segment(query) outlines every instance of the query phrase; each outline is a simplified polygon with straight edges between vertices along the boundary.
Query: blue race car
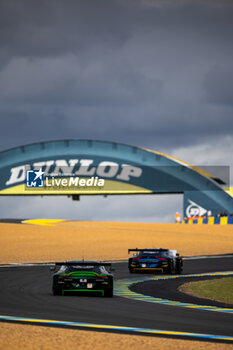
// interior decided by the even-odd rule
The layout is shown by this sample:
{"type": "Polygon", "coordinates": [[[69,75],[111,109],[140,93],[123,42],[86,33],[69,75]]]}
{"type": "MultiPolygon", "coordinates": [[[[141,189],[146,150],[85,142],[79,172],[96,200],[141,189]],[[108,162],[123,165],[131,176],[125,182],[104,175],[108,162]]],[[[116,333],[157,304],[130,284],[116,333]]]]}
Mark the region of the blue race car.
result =
{"type": "Polygon", "coordinates": [[[158,272],[170,274],[174,273],[177,274],[181,274],[183,270],[183,260],[179,255],[176,250],[172,250],[159,248],[152,248],[140,249],[137,248],[133,249],[128,249],[128,253],[135,252],[132,257],[129,258],[128,263],[129,273],[149,271],[153,272],[158,272]]]}

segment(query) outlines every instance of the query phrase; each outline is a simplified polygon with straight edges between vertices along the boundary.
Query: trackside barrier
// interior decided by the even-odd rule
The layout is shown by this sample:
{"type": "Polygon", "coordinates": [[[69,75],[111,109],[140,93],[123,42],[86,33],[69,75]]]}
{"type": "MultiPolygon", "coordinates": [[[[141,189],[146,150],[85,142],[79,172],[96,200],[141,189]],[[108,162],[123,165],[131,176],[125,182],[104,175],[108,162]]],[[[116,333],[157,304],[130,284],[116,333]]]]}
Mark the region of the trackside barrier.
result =
{"type": "Polygon", "coordinates": [[[212,224],[222,225],[233,224],[233,216],[229,216],[215,217],[211,216],[209,217],[193,217],[184,219],[181,223],[184,224],[205,224],[214,225],[212,224]]]}

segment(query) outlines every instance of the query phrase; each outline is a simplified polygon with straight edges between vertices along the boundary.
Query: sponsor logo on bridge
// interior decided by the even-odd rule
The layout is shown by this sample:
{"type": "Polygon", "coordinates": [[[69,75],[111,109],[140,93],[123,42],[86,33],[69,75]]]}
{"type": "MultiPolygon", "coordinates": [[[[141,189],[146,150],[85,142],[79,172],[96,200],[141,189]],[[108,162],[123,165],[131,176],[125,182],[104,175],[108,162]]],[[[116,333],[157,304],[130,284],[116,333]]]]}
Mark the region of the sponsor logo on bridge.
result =
{"type": "Polygon", "coordinates": [[[204,208],[200,206],[200,205],[189,199],[188,202],[190,203],[188,207],[186,209],[186,216],[189,217],[201,217],[207,214],[207,212],[209,216],[211,215],[211,211],[208,212],[207,209],[204,208]]]}

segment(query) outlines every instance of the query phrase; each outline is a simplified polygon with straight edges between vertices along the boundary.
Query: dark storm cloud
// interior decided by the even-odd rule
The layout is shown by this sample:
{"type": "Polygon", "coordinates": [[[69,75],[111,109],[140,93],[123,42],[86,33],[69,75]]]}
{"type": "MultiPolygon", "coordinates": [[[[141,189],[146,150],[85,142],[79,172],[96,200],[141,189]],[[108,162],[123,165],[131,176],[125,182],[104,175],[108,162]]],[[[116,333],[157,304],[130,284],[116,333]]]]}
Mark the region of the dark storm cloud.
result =
{"type": "Polygon", "coordinates": [[[0,1],[0,116],[1,120],[0,145],[1,149],[35,141],[65,138],[89,138],[110,140],[162,149],[170,149],[223,137],[230,135],[233,125],[232,110],[229,106],[232,99],[232,82],[229,75],[233,67],[232,53],[233,7],[231,1],[182,1],[134,0],[122,1],[118,0],[84,1],[0,1]],[[218,71],[216,67],[223,67],[218,71]]]}
{"type": "MultiPolygon", "coordinates": [[[[94,47],[99,44],[112,48],[121,46],[133,37],[141,32],[151,32],[160,36],[179,40],[178,34],[182,36],[182,40],[191,40],[195,38],[201,40],[201,37],[206,37],[209,41],[222,39],[231,40],[232,30],[232,6],[231,1],[181,1],[143,0],[103,0],[99,1],[91,0],[82,1],[78,0],[65,0],[52,1],[42,0],[38,2],[29,0],[22,0],[16,1],[2,0],[0,4],[0,43],[2,51],[12,55],[32,57],[55,55],[70,53],[78,54],[89,46],[94,47]]],[[[157,40],[155,35],[155,45],[157,40]]]]}
{"type": "Polygon", "coordinates": [[[232,71],[227,71],[227,68],[223,67],[219,67],[217,66],[207,73],[205,79],[204,86],[206,90],[206,95],[207,101],[214,104],[229,105],[233,105],[233,67],[231,67],[232,71]]]}
{"type": "Polygon", "coordinates": [[[102,0],[98,1],[93,0],[83,1],[67,0],[69,1],[52,1],[42,0],[38,2],[28,0],[14,1],[2,0],[0,6],[1,22],[0,31],[0,43],[2,48],[10,54],[14,55],[29,56],[45,56],[76,52],[89,45],[95,45],[97,40],[111,45],[112,41],[115,45],[125,40],[128,36],[127,12],[121,10],[125,8],[124,4],[120,5],[115,1],[102,0]]]}

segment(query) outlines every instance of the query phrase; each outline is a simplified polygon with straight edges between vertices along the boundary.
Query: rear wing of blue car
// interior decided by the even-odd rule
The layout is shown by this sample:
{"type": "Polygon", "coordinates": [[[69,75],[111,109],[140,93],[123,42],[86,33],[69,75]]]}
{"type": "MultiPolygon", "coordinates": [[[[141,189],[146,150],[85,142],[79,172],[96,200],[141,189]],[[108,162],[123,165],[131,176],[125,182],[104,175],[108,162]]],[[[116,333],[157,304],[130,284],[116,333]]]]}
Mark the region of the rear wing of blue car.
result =
{"type": "Polygon", "coordinates": [[[143,252],[141,251],[146,252],[166,252],[170,251],[168,249],[158,248],[153,248],[151,249],[147,248],[139,249],[141,248],[137,248],[133,249],[128,249],[128,255],[131,252],[143,252]]]}

